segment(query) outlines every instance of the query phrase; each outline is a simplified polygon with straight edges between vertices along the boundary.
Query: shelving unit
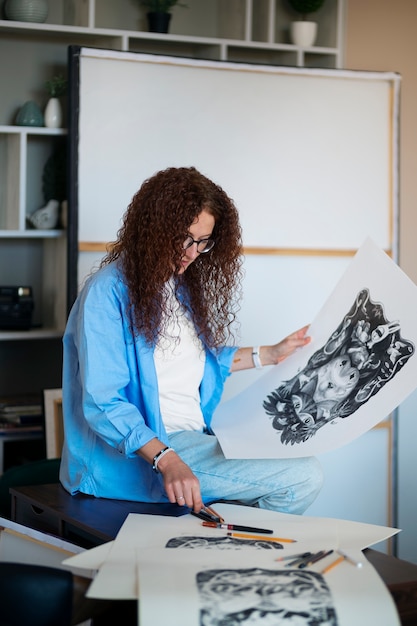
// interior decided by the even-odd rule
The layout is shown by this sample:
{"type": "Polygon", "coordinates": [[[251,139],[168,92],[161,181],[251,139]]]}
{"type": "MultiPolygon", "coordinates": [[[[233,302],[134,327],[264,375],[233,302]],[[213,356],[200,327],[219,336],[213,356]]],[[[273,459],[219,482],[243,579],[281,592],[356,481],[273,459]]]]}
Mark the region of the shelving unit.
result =
{"type": "Polygon", "coordinates": [[[30,36],[52,41],[58,38],[62,44],[76,42],[85,45],[129,51],[135,51],[201,58],[297,66],[341,68],[342,64],[343,0],[328,0],[312,19],[319,23],[317,45],[303,49],[291,44],[289,37],[290,22],[300,17],[293,13],[284,0],[213,0],[208,3],[203,0],[189,0],[187,7],[174,7],[170,34],[147,33],[145,9],[137,2],[137,6],[127,0],[119,0],[116,6],[108,0],[57,0],[50,8],[47,24],[37,24],[0,20],[0,33],[16,36],[30,36]]]}
{"type": "Polygon", "coordinates": [[[66,238],[64,230],[36,230],[28,224],[27,217],[37,209],[43,206],[42,179],[43,168],[53,149],[56,139],[66,135],[65,129],[51,129],[40,127],[0,126],[0,237],[2,241],[0,253],[0,285],[33,285],[35,297],[35,310],[32,330],[28,332],[14,331],[0,331],[0,340],[22,340],[61,336],[65,324],[66,314],[62,293],[62,286],[66,281],[64,260],[65,256],[66,238]]]}

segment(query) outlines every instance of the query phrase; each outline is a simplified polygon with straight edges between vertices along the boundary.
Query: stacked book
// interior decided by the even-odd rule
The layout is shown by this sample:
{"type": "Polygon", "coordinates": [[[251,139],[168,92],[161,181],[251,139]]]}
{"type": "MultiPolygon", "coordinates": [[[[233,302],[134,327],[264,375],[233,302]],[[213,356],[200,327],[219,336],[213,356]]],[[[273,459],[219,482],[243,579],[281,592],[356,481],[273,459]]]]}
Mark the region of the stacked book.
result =
{"type": "Polygon", "coordinates": [[[43,430],[43,408],[42,403],[37,396],[23,397],[18,397],[8,398],[0,397],[0,430],[14,431],[20,432],[22,429],[39,430],[43,430]]]}

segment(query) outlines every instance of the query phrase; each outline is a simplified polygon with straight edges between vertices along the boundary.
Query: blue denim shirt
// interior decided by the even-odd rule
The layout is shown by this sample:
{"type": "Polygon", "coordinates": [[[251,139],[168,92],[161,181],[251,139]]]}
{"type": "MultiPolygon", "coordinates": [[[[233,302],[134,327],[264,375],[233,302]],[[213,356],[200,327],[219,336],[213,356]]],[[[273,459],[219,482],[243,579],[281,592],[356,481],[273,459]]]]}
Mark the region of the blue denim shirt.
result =
{"type": "MultiPolygon", "coordinates": [[[[64,336],[63,385],[63,404],[65,439],[62,455],[60,478],[64,487],[73,494],[79,491],[100,497],[142,501],[167,502],[161,479],[148,464],[134,452],[156,437],[165,443],[169,443],[159,408],[158,384],[153,357],[154,348],[147,345],[142,336],[133,337],[129,327],[127,288],[116,264],[110,264],[90,277],[71,310],[64,336]]],[[[221,398],[225,380],[229,374],[236,347],[225,347],[215,352],[206,349],[206,363],[200,390],[201,407],[206,425],[210,426],[212,415],[221,398]]]]}

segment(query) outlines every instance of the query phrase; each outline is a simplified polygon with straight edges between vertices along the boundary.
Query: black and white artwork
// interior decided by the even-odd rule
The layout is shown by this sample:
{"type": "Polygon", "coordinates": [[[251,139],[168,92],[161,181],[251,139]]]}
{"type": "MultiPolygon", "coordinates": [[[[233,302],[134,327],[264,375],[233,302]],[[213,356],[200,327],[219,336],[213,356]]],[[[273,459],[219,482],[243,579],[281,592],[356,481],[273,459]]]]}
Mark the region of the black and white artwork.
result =
{"type": "Polygon", "coordinates": [[[319,454],[343,446],[386,419],[417,386],[417,359],[415,353],[417,342],[417,288],[392,259],[368,238],[361,247],[309,328],[311,342],[278,365],[265,369],[265,373],[246,389],[221,404],[213,416],[212,428],[218,438],[225,456],[229,458],[284,458],[319,454]]]}
{"type": "Polygon", "coordinates": [[[205,536],[180,536],[171,538],[166,544],[166,548],[218,550],[283,550],[282,543],[275,541],[269,541],[260,539],[242,539],[225,535],[218,535],[213,537],[205,536]]]}
{"type": "Polygon", "coordinates": [[[396,529],[345,520],[293,515],[241,505],[219,502],[214,507],[223,518],[244,525],[273,530],[273,536],[293,537],[297,542],[285,544],[279,551],[261,539],[253,543],[248,539],[239,539],[243,549],[224,549],[235,542],[222,542],[227,530],[201,527],[201,521],[191,514],[177,517],[130,513],[106,553],[94,549],[66,560],[65,566],[96,571],[88,592],[88,598],[105,599],[138,599],[138,622],[143,626],[166,624],[170,626],[205,626],[212,624],[231,626],[236,624],[281,625],[337,626],[356,624],[377,624],[381,626],[400,626],[395,606],[386,586],[362,552],[363,548],[376,544],[398,533],[396,529]],[[329,571],[325,571],[337,556],[332,555],[303,569],[296,568],[291,563],[297,554],[314,551],[340,547],[354,560],[363,562],[360,569],[344,561],[329,571]],[[351,597],[360,598],[360,602],[350,602],[351,597]]]}
{"type": "Polygon", "coordinates": [[[263,404],[266,414],[271,417],[271,427],[280,432],[281,443],[294,445],[313,437],[318,430],[338,419],[346,419],[367,402],[395,377],[415,352],[414,344],[402,336],[400,322],[385,318],[383,305],[372,300],[369,290],[365,288],[359,292],[351,308],[327,342],[309,358],[307,365],[291,379],[286,381],[268,395],[263,404]]]}
{"type": "Polygon", "coordinates": [[[199,626],[235,626],[253,624],[262,626],[337,626],[338,621],[330,590],[323,576],[317,572],[296,570],[280,571],[264,568],[254,567],[246,569],[208,569],[197,574],[197,585],[201,605],[199,626]]]}

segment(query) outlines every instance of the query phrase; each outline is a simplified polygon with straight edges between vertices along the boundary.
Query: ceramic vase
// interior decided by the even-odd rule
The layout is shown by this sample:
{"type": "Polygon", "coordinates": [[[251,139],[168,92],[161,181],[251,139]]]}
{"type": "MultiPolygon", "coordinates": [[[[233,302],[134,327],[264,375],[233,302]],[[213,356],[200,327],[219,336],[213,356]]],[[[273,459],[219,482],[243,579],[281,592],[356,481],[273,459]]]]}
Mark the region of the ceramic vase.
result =
{"type": "Polygon", "coordinates": [[[44,124],[44,120],[43,115],[38,105],[33,101],[27,101],[21,108],[18,113],[16,117],[16,124],[19,126],[29,126],[42,127],[44,124]]]}
{"type": "Polygon", "coordinates": [[[55,97],[51,97],[48,102],[45,109],[44,114],[44,122],[46,127],[51,128],[60,128],[62,123],[62,108],[59,99],[55,97]]]}
{"type": "Polygon", "coordinates": [[[48,13],[48,0],[6,0],[5,7],[5,14],[7,19],[16,21],[33,22],[43,23],[47,19],[48,13]]]}
{"type": "Polygon", "coordinates": [[[303,48],[310,47],[314,45],[317,35],[317,29],[318,27],[316,22],[306,21],[296,21],[291,23],[290,28],[290,34],[291,40],[293,44],[303,48]]]}

